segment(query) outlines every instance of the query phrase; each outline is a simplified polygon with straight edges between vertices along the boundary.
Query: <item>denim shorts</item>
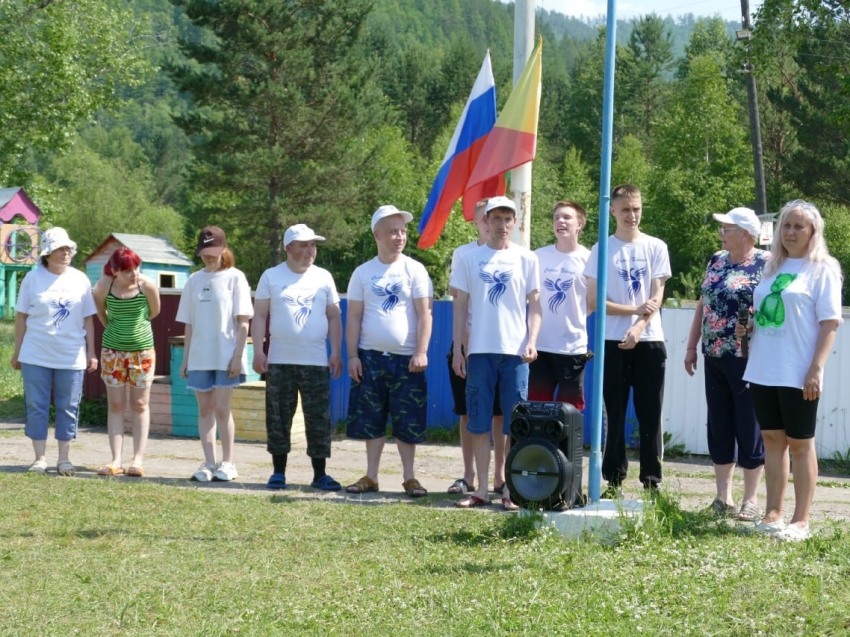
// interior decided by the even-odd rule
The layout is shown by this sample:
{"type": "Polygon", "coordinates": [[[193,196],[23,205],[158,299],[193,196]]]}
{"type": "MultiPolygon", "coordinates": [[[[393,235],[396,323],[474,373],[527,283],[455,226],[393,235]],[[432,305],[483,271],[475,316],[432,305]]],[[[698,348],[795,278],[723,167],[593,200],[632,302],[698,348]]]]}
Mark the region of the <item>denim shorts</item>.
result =
{"type": "Polygon", "coordinates": [[[469,355],[467,363],[466,396],[468,416],[467,428],[470,433],[477,434],[489,433],[492,429],[492,405],[498,388],[504,418],[502,434],[510,435],[510,416],[517,402],[527,399],[529,365],[521,360],[521,356],[513,355],[487,353],[469,355]]]}
{"type": "Polygon", "coordinates": [[[245,383],[247,379],[245,374],[240,374],[235,377],[230,377],[226,370],[188,370],[187,387],[198,392],[209,392],[216,388],[233,388],[245,383]]]}

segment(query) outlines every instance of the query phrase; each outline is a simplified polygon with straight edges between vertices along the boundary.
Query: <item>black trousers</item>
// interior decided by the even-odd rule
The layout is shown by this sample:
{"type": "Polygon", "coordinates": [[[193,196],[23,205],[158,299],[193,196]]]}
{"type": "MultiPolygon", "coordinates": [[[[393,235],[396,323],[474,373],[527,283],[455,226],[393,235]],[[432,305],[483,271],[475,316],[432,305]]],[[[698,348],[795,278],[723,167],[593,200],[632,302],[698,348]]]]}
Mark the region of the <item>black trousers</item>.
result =
{"type": "Polygon", "coordinates": [[[606,441],[602,464],[602,475],[611,485],[620,485],[626,477],[628,470],[628,459],[626,453],[626,414],[630,390],[634,389],[633,399],[639,430],[640,454],[640,468],[639,479],[646,487],[657,486],[662,480],[661,460],[663,453],[661,418],[666,362],[666,348],[664,342],[639,342],[635,348],[630,350],[619,349],[617,341],[606,341],[603,382],[603,395],[607,413],[608,425],[606,441]]]}

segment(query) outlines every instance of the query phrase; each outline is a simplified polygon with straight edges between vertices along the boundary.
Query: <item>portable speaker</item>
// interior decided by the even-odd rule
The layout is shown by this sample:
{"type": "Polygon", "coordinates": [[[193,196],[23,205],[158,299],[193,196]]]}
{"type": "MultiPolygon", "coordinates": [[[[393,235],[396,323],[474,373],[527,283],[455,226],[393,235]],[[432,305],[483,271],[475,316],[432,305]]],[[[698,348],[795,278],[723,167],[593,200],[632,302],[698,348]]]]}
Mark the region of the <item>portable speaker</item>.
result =
{"type": "Polygon", "coordinates": [[[581,413],[572,405],[566,403],[522,401],[518,403],[511,414],[510,431],[513,443],[506,461],[506,479],[513,501],[525,508],[541,507],[548,510],[563,510],[585,503],[582,493],[583,419],[581,413]]]}

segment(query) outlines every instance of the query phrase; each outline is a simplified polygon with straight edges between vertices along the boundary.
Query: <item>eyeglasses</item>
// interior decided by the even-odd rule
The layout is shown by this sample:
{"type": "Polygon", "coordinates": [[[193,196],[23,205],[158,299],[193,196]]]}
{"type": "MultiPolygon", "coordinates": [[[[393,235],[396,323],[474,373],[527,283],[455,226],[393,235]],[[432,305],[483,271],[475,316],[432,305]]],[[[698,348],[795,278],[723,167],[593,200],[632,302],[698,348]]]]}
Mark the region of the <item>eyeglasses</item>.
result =
{"type": "Polygon", "coordinates": [[[729,228],[723,227],[718,228],[718,230],[719,235],[721,236],[725,236],[725,234],[729,232],[736,231],[744,230],[743,228],[737,227],[729,228]]]}

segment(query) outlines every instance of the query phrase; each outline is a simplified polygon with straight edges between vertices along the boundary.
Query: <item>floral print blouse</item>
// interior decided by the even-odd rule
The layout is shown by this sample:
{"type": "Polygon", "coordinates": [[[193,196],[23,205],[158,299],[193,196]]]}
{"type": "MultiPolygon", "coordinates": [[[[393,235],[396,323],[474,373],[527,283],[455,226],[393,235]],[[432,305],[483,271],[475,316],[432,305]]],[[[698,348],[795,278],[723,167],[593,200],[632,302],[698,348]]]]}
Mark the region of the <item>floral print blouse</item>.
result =
{"type": "Polygon", "coordinates": [[[702,350],[706,356],[722,358],[741,357],[740,342],[735,335],[738,309],[747,307],[752,317],[753,295],[754,289],[761,279],[765,263],[770,257],[770,252],[756,249],[753,254],[739,263],[731,262],[728,251],[720,251],[714,254],[709,262],[701,288],[701,296],[703,301],[702,350]]]}

